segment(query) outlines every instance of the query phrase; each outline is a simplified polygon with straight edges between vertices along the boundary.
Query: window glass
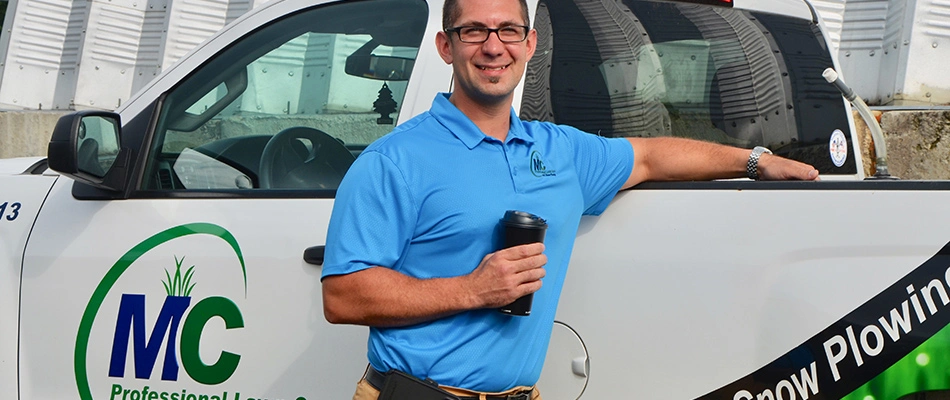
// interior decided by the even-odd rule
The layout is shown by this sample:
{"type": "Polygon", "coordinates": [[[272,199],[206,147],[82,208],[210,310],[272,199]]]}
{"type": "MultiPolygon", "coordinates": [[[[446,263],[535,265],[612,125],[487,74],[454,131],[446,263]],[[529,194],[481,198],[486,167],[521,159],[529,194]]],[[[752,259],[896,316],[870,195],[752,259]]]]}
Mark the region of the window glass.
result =
{"type": "Polygon", "coordinates": [[[841,95],[821,78],[822,70],[833,65],[818,27],[810,21],[776,15],[743,11],[725,7],[683,3],[627,0],[619,1],[541,0],[537,12],[538,49],[528,68],[521,117],[567,124],[604,136],[681,136],[750,148],[761,144],[778,154],[813,164],[824,174],[856,174],[854,156],[838,167],[830,158],[829,143],[834,130],[843,131],[851,147],[847,114],[841,95]]]}
{"type": "Polygon", "coordinates": [[[308,10],[275,22],[245,37],[216,56],[168,93],[163,99],[142,190],[174,190],[335,189],[357,154],[371,142],[391,131],[397,118],[426,23],[428,9],[422,0],[375,0],[329,5],[308,10]]]}

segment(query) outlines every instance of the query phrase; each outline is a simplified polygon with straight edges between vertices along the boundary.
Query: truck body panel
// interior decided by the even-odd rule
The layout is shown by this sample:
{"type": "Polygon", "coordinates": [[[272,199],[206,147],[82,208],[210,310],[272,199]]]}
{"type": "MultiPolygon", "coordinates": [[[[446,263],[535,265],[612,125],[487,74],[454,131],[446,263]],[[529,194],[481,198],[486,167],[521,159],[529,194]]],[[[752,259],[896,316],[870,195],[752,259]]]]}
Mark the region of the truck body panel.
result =
{"type": "MultiPolygon", "coordinates": [[[[21,273],[23,264],[24,250],[33,228],[34,222],[41,209],[49,191],[57,177],[53,176],[0,175],[0,242],[0,322],[0,360],[0,386],[7,388],[17,388],[18,363],[19,315],[21,273]]],[[[21,162],[12,162],[8,164],[25,164],[21,162]]]]}
{"type": "Polygon", "coordinates": [[[114,201],[77,201],[69,194],[73,183],[63,179],[52,191],[48,211],[37,220],[36,231],[47,233],[32,240],[26,251],[28,268],[23,280],[21,311],[32,318],[22,320],[20,349],[21,393],[22,398],[76,398],[77,380],[87,381],[92,398],[109,398],[116,383],[124,389],[141,390],[144,384],[156,391],[218,395],[271,398],[345,398],[352,389],[347,377],[360,375],[366,364],[358,350],[365,346],[365,329],[349,326],[329,327],[322,314],[318,268],[302,262],[302,249],[323,241],[331,200],[287,199],[180,202],[172,199],[114,201]],[[191,296],[187,313],[173,313],[181,329],[202,310],[198,304],[223,299],[233,304],[243,327],[226,328],[232,316],[210,318],[197,332],[177,334],[182,344],[201,337],[198,355],[182,346],[177,351],[178,374],[161,379],[169,366],[165,353],[180,345],[158,321],[159,313],[172,310],[165,285],[175,278],[177,263],[181,263],[181,274],[194,265],[191,296]],[[224,351],[240,356],[239,367],[225,383],[205,390],[192,379],[208,374],[190,358],[197,356],[205,364],[214,365],[224,351]],[[123,325],[117,322],[122,306],[131,307],[137,295],[142,300],[141,321],[123,325]],[[126,351],[117,350],[116,335],[124,335],[129,345],[126,351]],[[150,346],[162,346],[150,351],[135,348],[134,341],[143,339],[150,346]],[[154,236],[177,226],[185,226],[163,238],[154,236]],[[318,372],[313,367],[323,364],[333,370],[318,372]],[[125,364],[112,371],[114,362],[125,364]]]}
{"type": "MultiPolygon", "coordinates": [[[[822,173],[822,182],[757,182],[746,180],[644,184],[619,194],[603,215],[583,217],[539,386],[545,399],[614,398],[791,399],[894,398],[927,390],[950,390],[947,332],[950,253],[950,182],[865,181],[849,105],[821,77],[822,68],[837,65],[819,23],[805,1],[690,2],[529,0],[539,47],[513,105],[523,118],[571,124],[605,136],[687,136],[747,147],[765,144],[782,155],[813,163],[822,173]]],[[[339,178],[365,146],[429,107],[435,93],[451,90],[452,72],[431,45],[440,26],[441,3],[404,0],[321,2],[274,0],[246,13],[157,77],[114,114],[81,112],[63,117],[50,142],[50,162],[60,173],[0,176],[0,204],[9,204],[0,218],[0,318],[0,382],[23,399],[201,400],[348,398],[365,367],[366,327],[330,325],[324,318],[319,278],[325,234],[339,178]],[[11,220],[12,203],[21,204],[11,220]]],[[[0,171],[23,172],[26,161],[0,162],[0,171]]]]}
{"type": "MultiPolygon", "coordinates": [[[[733,189],[638,190],[621,193],[602,216],[583,220],[557,315],[580,332],[590,354],[591,381],[585,396],[607,398],[619,388],[609,383],[636,380],[636,398],[697,398],[759,369],[789,353],[817,334],[823,342],[835,336],[820,333],[918,268],[950,242],[947,217],[929,212],[950,199],[946,190],[907,190],[870,183],[863,190],[837,190],[809,189],[769,190],[767,182],[764,189],[733,189]],[[600,364],[601,359],[617,360],[617,352],[630,359],[631,368],[600,364]],[[921,204],[920,213],[890,212],[910,204],[921,204]]],[[[817,389],[810,392],[816,398],[841,398],[828,395],[835,383],[826,351],[805,351],[808,362],[788,369],[794,373],[816,361],[817,389]]],[[[939,274],[907,282],[899,287],[902,296],[875,306],[878,317],[887,315],[911,296],[903,291],[909,283],[919,290],[938,278],[946,289],[946,260],[939,274]]],[[[780,380],[765,379],[743,387],[757,395],[767,385],[774,391],[780,380]]],[[[886,339],[879,357],[895,352],[908,341],[886,339]]],[[[947,303],[934,294],[936,315],[943,311],[947,303]]],[[[857,380],[864,367],[848,371],[843,378],[857,380]]],[[[926,380],[918,371],[903,378],[926,380]]],[[[851,354],[837,365],[854,364],[851,354]]],[[[866,326],[853,322],[857,334],[866,326]]],[[[910,330],[922,331],[915,319],[910,330]]]]}
{"type": "Polygon", "coordinates": [[[18,157],[16,158],[0,159],[0,175],[17,175],[29,173],[29,168],[38,165],[36,164],[44,161],[44,157],[18,157]]]}

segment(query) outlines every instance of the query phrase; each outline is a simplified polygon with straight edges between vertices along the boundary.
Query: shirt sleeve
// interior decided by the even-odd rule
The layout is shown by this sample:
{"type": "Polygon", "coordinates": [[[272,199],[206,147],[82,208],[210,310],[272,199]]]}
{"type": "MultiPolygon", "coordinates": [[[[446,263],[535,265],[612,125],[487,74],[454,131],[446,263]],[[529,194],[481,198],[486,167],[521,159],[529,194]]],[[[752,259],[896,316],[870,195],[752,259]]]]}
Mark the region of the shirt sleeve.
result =
{"type": "Polygon", "coordinates": [[[393,268],[396,262],[401,258],[411,239],[417,216],[416,206],[403,175],[389,157],[375,151],[363,152],[347,172],[337,192],[328,228],[324,266],[321,279],[328,276],[348,274],[376,266],[393,268]]]}
{"type": "Polygon", "coordinates": [[[585,206],[584,214],[593,215],[599,215],[605,210],[615,195],[630,176],[633,166],[634,154],[631,144],[624,138],[606,138],[596,135],[587,133],[570,127],[562,126],[566,130],[574,145],[575,164],[579,182],[583,191],[585,206]]]}

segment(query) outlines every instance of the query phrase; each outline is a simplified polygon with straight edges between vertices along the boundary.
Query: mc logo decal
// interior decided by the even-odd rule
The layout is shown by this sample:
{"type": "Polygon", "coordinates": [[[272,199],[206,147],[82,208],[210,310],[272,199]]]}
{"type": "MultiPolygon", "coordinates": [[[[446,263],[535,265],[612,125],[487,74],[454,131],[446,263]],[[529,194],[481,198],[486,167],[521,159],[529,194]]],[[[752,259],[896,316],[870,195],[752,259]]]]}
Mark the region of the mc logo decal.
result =
{"type": "MultiPolygon", "coordinates": [[[[134,340],[135,377],[139,379],[149,379],[164,338],[164,333],[168,332],[161,380],[176,381],[178,377],[178,364],[175,352],[176,335],[180,324],[191,301],[191,296],[166,296],[157,321],[146,344],[145,319],[145,294],[123,294],[118,314],[109,372],[110,377],[124,377],[128,350],[130,331],[134,340]]],[[[198,356],[199,340],[205,323],[215,316],[224,319],[226,329],[243,328],[243,318],[238,308],[231,300],[221,297],[209,297],[195,304],[184,320],[181,342],[182,356],[181,360],[189,376],[197,382],[210,385],[215,385],[223,382],[229,378],[237,368],[240,356],[229,352],[222,352],[217,362],[212,365],[205,365],[198,356]]]]}
{"type": "MultiPolygon", "coordinates": [[[[163,301],[159,315],[148,335],[145,310],[146,298],[144,294],[122,294],[118,311],[109,368],[109,377],[124,377],[126,361],[129,357],[130,336],[135,375],[139,379],[149,379],[163,343],[166,344],[161,379],[165,381],[178,380],[179,366],[175,346],[180,325],[181,364],[188,375],[196,382],[213,385],[227,381],[237,368],[241,356],[222,350],[217,360],[209,366],[201,359],[198,352],[201,335],[206,322],[215,317],[225,320],[225,329],[243,328],[244,324],[241,312],[232,300],[222,297],[208,297],[192,303],[191,290],[196,285],[191,283],[194,265],[182,275],[181,266],[184,260],[176,258],[176,270],[173,276],[166,270],[167,282],[163,281],[167,295],[163,301]]],[[[135,261],[152,249],[173,239],[191,235],[209,235],[220,238],[230,246],[240,263],[245,296],[247,292],[247,277],[243,254],[234,236],[222,227],[207,223],[192,223],[171,228],[149,237],[125,253],[109,270],[97,286],[86,307],[78,328],[74,357],[75,378],[80,397],[85,400],[93,399],[89,383],[86,361],[91,329],[105,299],[118,280],[135,261]]],[[[186,400],[186,394],[182,393],[181,399],[186,400]]]]}
{"type": "Polygon", "coordinates": [[[537,177],[555,176],[557,174],[554,170],[547,167],[542,159],[541,153],[535,150],[531,152],[530,159],[530,170],[533,175],[537,177]]]}

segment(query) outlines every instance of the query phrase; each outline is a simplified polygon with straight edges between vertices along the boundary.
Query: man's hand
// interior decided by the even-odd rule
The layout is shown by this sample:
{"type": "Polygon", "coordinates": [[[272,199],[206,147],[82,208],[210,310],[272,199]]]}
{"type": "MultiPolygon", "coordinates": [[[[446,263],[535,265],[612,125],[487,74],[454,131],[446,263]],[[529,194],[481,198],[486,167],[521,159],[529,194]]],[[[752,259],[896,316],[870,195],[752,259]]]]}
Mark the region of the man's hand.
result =
{"type": "Polygon", "coordinates": [[[808,181],[818,180],[819,173],[813,166],[789,159],[768,154],[763,154],[759,160],[758,167],[760,177],[764,180],[810,180],[808,181]]]}
{"type": "Polygon", "coordinates": [[[546,275],[543,267],[547,262],[547,257],[543,254],[544,246],[541,242],[507,248],[486,255],[475,270],[470,274],[466,276],[466,286],[471,292],[473,305],[477,308],[496,308],[508,304],[525,295],[538,291],[542,284],[541,279],[546,275]]]}

